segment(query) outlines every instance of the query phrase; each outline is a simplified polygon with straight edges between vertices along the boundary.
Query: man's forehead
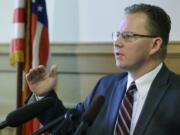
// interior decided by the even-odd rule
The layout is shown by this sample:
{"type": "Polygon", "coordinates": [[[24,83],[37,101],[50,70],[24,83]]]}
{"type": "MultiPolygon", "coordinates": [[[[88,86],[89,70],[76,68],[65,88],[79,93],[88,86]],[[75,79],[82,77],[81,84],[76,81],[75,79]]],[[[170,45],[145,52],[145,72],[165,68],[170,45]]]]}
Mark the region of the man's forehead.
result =
{"type": "Polygon", "coordinates": [[[123,28],[125,28],[127,24],[127,17],[125,16],[122,18],[121,19],[118,26],[118,30],[121,32],[123,28]]]}
{"type": "Polygon", "coordinates": [[[118,28],[118,31],[122,32],[123,31],[127,31],[144,29],[146,24],[147,19],[146,15],[145,15],[141,13],[132,13],[134,14],[130,14],[125,16],[120,20],[118,28]]]}

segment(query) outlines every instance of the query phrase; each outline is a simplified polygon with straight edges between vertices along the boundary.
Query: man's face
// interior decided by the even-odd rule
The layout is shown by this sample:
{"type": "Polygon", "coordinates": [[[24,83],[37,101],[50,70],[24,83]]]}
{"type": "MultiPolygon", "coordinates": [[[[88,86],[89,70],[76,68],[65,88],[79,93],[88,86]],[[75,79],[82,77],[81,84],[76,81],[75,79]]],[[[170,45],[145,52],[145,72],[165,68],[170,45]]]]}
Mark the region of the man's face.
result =
{"type": "MultiPolygon", "coordinates": [[[[114,53],[116,62],[116,66],[129,71],[134,70],[135,70],[142,67],[144,65],[149,61],[150,52],[152,44],[152,39],[154,38],[140,37],[136,36],[138,37],[133,37],[125,39],[126,38],[120,37],[116,39],[118,40],[114,41],[114,53]]],[[[120,26],[118,31],[121,33],[124,32],[131,32],[135,34],[147,35],[151,35],[148,32],[146,27],[147,23],[147,18],[145,14],[139,12],[137,13],[131,14],[127,16],[121,21],[120,26]]]]}

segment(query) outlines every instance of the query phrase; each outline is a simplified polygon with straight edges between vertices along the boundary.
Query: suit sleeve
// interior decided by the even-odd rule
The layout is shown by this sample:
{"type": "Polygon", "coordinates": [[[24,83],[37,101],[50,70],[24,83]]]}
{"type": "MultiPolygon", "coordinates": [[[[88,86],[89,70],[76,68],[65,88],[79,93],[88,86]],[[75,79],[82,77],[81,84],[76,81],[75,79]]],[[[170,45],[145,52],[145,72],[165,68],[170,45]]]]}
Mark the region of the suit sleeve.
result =
{"type": "MultiPolygon", "coordinates": [[[[62,101],[58,98],[54,90],[50,91],[44,98],[51,97],[55,99],[56,101],[54,105],[50,108],[42,113],[38,118],[42,125],[46,125],[50,122],[65,114],[68,110],[70,108],[66,108],[63,104],[62,101]]],[[[76,121],[71,129],[75,130],[76,128],[79,124],[81,120],[81,115],[84,113],[91,103],[91,102],[96,94],[96,92],[98,88],[99,82],[97,84],[91,92],[85,99],[83,102],[81,102],[74,106],[74,108],[78,110],[79,114],[79,118],[76,119],[76,121]]],[[[54,135],[61,135],[57,132],[58,130],[58,125],[49,130],[54,135]]],[[[37,102],[34,94],[32,94],[30,98],[29,98],[27,103],[37,102]]]]}

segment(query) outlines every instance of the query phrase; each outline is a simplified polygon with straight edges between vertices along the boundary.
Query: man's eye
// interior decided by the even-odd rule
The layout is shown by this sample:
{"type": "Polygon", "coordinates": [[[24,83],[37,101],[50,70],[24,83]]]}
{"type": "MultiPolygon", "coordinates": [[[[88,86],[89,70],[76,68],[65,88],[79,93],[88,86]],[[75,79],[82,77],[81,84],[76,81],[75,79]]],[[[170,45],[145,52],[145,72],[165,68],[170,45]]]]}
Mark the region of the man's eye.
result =
{"type": "Polygon", "coordinates": [[[129,39],[133,37],[133,35],[128,34],[124,34],[121,36],[125,39],[129,39]]]}

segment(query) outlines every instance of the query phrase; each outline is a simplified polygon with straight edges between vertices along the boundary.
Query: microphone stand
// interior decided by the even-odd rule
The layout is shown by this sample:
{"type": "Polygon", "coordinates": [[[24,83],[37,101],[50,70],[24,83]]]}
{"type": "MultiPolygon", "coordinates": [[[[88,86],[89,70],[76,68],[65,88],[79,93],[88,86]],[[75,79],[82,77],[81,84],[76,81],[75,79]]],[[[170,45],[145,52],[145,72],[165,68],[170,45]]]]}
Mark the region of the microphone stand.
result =
{"type": "Polygon", "coordinates": [[[60,135],[58,134],[62,135],[66,135],[68,132],[68,135],[71,131],[72,132],[73,127],[73,123],[74,123],[76,118],[78,115],[78,111],[76,109],[72,109],[68,111],[64,116],[65,120],[64,118],[63,122],[52,131],[52,135],[60,135]]]}
{"type": "Polygon", "coordinates": [[[64,118],[64,116],[60,116],[60,117],[49,123],[40,129],[31,134],[32,135],[39,135],[43,133],[51,128],[61,122],[64,118]]]}
{"type": "Polygon", "coordinates": [[[86,131],[89,126],[87,122],[84,121],[80,123],[79,127],[78,127],[73,135],[80,135],[86,131]]]}
{"type": "Polygon", "coordinates": [[[71,109],[69,110],[64,114],[66,115],[61,116],[48,124],[43,127],[30,135],[39,135],[53,127],[53,126],[58,125],[58,126],[55,127],[52,132],[52,135],[56,135],[57,134],[59,135],[60,132],[64,132],[63,133],[67,131],[69,130],[64,128],[69,128],[66,126],[69,126],[69,124],[72,124],[74,119],[78,116],[78,111],[75,109],[71,109]],[[58,124],[61,122],[61,124],[59,125],[58,124]],[[66,131],[64,131],[65,129],[66,131]]]}

